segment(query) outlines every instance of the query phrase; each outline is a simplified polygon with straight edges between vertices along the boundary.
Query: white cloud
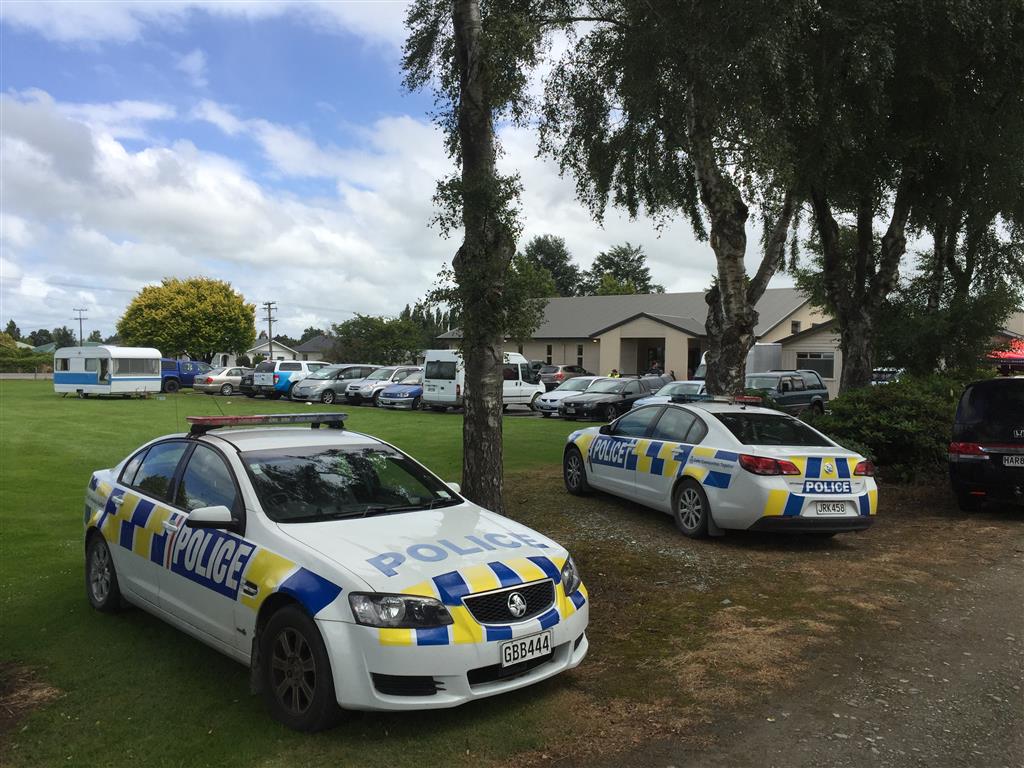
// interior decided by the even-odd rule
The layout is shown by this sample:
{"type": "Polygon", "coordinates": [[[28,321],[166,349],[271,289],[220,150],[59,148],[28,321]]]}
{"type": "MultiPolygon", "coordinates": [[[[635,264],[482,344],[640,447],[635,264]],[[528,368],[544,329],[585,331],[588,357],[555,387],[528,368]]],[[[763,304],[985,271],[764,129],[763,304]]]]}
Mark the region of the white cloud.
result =
{"type": "Polygon", "coordinates": [[[194,49],[193,51],[180,57],[176,64],[176,68],[187,76],[191,84],[197,88],[205,88],[208,83],[206,76],[206,57],[203,51],[199,49],[194,49]]]}
{"type": "Polygon", "coordinates": [[[236,0],[232,1],[154,2],[122,0],[118,2],[43,0],[6,0],[0,7],[0,19],[13,26],[33,31],[52,41],[90,44],[107,42],[122,43],[143,39],[148,27],[179,27],[196,14],[254,22],[289,15],[316,30],[331,34],[348,34],[356,36],[371,44],[397,50],[404,39],[405,0],[358,0],[315,2],[293,2],[286,0],[236,0]]]}

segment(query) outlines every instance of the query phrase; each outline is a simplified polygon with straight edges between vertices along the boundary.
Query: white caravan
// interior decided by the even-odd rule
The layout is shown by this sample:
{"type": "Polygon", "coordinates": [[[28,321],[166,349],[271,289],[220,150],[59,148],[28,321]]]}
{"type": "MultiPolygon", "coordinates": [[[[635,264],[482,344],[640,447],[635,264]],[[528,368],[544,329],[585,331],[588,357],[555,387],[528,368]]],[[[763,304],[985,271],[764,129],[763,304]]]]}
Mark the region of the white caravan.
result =
{"type": "Polygon", "coordinates": [[[161,352],[155,348],[123,347],[107,345],[89,347],[66,347],[56,350],[54,357],[54,392],[64,394],[75,393],[80,396],[97,395],[120,395],[124,397],[161,392],[161,352]]]}

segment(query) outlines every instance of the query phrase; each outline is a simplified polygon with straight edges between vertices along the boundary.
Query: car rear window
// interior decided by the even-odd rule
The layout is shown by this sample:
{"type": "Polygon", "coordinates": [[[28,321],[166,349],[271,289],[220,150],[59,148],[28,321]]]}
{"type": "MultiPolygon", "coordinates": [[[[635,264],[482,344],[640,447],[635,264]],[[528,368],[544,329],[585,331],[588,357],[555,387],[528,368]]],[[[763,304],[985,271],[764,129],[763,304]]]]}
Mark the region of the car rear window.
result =
{"type": "Polygon", "coordinates": [[[427,361],[425,368],[425,378],[429,379],[452,380],[456,378],[457,365],[455,361],[427,361]]]}
{"type": "Polygon", "coordinates": [[[275,368],[275,363],[272,361],[263,361],[256,365],[255,371],[260,372],[273,372],[275,368]]]}
{"type": "Polygon", "coordinates": [[[799,420],[784,414],[776,414],[741,412],[718,412],[714,414],[737,439],[744,445],[830,447],[832,443],[799,420]]]}
{"type": "Polygon", "coordinates": [[[981,441],[1010,441],[1013,429],[1024,429],[1024,380],[1020,381],[1012,380],[970,385],[962,396],[957,412],[956,421],[966,432],[959,437],[981,441]]]}
{"type": "Polygon", "coordinates": [[[549,373],[553,373],[558,372],[559,368],[558,366],[550,365],[544,365],[540,370],[540,374],[549,373]]]}
{"type": "Polygon", "coordinates": [[[301,371],[302,367],[301,363],[296,362],[292,363],[285,362],[280,364],[280,371],[301,371]]]}

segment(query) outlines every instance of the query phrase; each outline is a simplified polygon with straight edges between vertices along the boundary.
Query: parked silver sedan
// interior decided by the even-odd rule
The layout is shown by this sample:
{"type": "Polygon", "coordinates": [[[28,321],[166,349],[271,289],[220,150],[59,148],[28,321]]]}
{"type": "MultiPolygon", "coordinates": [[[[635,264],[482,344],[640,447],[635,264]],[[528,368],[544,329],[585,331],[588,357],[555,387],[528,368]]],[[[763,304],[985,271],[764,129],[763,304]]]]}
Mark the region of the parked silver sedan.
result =
{"type": "Polygon", "coordinates": [[[252,369],[241,367],[222,367],[213,369],[205,374],[200,374],[195,377],[193,387],[195,391],[211,394],[218,394],[229,396],[239,390],[242,376],[247,373],[251,373],[252,369]]]}

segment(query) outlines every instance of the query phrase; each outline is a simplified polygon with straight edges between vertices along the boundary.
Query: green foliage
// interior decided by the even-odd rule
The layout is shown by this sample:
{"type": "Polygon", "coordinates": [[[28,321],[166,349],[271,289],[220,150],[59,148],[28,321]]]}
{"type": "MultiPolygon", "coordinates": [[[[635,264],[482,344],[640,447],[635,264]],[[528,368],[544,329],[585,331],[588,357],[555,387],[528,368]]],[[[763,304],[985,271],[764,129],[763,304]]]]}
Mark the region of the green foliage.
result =
{"type": "Polygon", "coordinates": [[[418,302],[414,307],[407,305],[399,315],[399,319],[410,321],[420,329],[420,349],[427,349],[435,346],[437,337],[451,329],[451,323],[452,313],[437,306],[432,307],[425,302],[418,302]]]}
{"type": "MultiPolygon", "coordinates": [[[[502,327],[506,338],[516,342],[523,342],[531,338],[543,319],[548,297],[555,294],[555,285],[550,272],[546,269],[536,265],[523,255],[516,255],[512,260],[506,273],[504,282],[502,327]]],[[[437,282],[425,300],[426,306],[447,306],[455,317],[462,317],[461,293],[456,285],[453,270],[445,267],[439,274],[437,282]]]]}
{"type": "Polygon", "coordinates": [[[966,383],[977,378],[976,372],[965,372],[958,376],[905,377],[894,383],[849,390],[830,402],[828,414],[808,420],[817,428],[845,447],[860,451],[877,462],[880,472],[886,479],[900,481],[938,475],[944,470],[947,450],[957,403],[966,383]]]}
{"type": "Polygon", "coordinates": [[[48,353],[35,353],[31,350],[18,348],[9,335],[1,334],[3,341],[0,341],[0,373],[26,373],[48,371],[52,370],[53,356],[48,353]]]}
{"type": "Polygon", "coordinates": [[[558,296],[574,296],[580,293],[583,274],[579,267],[574,263],[563,238],[552,235],[541,235],[530,240],[523,250],[523,256],[534,266],[545,269],[550,273],[558,296]]]}
{"type": "Polygon", "coordinates": [[[30,333],[27,338],[27,343],[29,343],[33,346],[40,346],[53,342],[53,336],[50,330],[42,328],[30,333]]]}
{"type": "Polygon", "coordinates": [[[252,346],[255,335],[255,306],[246,302],[227,282],[203,277],[194,277],[189,279],[165,278],[159,286],[146,286],[131,302],[117,325],[117,331],[125,345],[155,347],[169,357],[186,351],[193,358],[209,360],[217,352],[245,350],[252,346]]]}
{"type": "Polygon", "coordinates": [[[251,367],[253,364],[248,356],[244,354],[237,356],[236,361],[236,365],[243,367],[251,367]]]}
{"type": "Polygon", "coordinates": [[[5,332],[0,332],[0,348],[11,349],[18,349],[15,339],[9,334],[5,332]]]}
{"type": "Polygon", "coordinates": [[[21,331],[13,319],[10,319],[6,325],[4,333],[5,333],[16,341],[22,341],[21,331]]]}
{"type": "Polygon", "coordinates": [[[102,343],[103,339],[102,335],[99,330],[92,330],[86,340],[90,342],[102,343]]]}
{"type": "Polygon", "coordinates": [[[664,293],[663,286],[653,283],[642,246],[634,246],[627,242],[613,247],[598,254],[588,271],[584,272],[580,285],[580,295],[604,295],[664,293]]]}
{"type": "Polygon", "coordinates": [[[78,338],[75,332],[66,326],[61,326],[52,330],[52,339],[58,348],[74,346],[78,346],[78,338]]]}
{"type": "Polygon", "coordinates": [[[409,319],[357,315],[353,319],[334,325],[333,330],[336,340],[334,354],[337,359],[358,362],[389,364],[412,363],[423,348],[420,328],[409,319]]]}
{"type": "Polygon", "coordinates": [[[321,335],[326,335],[326,331],[317,327],[310,326],[305,329],[298,340],[298,344],[302,344],[321,335]]]}
{"type": "Polygon", "coordinates": [[[254,367],[260,363],[266,360],[266,355],[258,353],[252,357],[251,361],[251,365],[254,367]]]}

